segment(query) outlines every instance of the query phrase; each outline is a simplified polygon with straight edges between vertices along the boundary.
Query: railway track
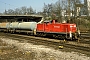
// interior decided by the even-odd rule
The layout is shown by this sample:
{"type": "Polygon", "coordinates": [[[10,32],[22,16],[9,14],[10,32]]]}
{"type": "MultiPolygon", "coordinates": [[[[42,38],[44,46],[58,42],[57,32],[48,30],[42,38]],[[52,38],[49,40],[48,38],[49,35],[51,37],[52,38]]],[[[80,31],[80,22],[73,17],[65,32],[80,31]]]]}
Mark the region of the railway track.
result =
{"type": "Polygon", "coordinates": [[[81,38],[88,39],[90,39],[90,32],[82,32],[81,34],[81,38]]]}
{"type": "Polygon", "coordinates": [[[72,51],[76,50],[74,51],[80,52],[86,54],[90,56],[90,44],[84,43],[85,42],[82,43],[80,39],[80,42],[72,41],[67,41],[55,39],[45,38],[41,37],[29,36],[25,35],[13,34],[7,33],[3,34],[4,33],[0,34],[3,36],[0,36],[2,38],[6,38],[7,37],[14,40],[17,40],[23,43],[32,43],[38,45],[44,45],[55,48],[56,49],[64,51],[68,50],[72,51]],[[63,46],[65,48],[63,49],[59,49],[59,46],[63,46]]]}
{"type": "Polygon", "coordinates": [[[82,31],[81,36],[80,42],[83,43],[90,44],[90,32],[83,32],[82,31]]]}

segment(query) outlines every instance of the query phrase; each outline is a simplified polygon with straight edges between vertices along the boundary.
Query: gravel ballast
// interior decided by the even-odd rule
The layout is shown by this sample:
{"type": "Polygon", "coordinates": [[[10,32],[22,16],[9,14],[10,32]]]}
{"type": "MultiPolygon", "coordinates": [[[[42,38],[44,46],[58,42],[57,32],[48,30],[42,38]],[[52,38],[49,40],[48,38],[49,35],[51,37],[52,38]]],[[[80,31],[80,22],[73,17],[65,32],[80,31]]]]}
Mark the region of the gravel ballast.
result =
{"type": "Polygon", "coordinates": [[[5,43],[9,44],[9,45],[17,47],[19,50],[23,51],[23,54],[31,54],[33,56],[29,58],[32,58],[32,60],[90,60],[90,57],[88,57],[85,55],[77,52],[62,52],[62,51],[59,51],[52,48],[48,48],[47,46],[43,46],[43,45],[33,45],[32,43],[22,43],[16,40],[8,39],[8,38],[0,38],[1,41],[5,42],[5,43]],[[32,57],[33,57],[33,58],[32,57]]]}

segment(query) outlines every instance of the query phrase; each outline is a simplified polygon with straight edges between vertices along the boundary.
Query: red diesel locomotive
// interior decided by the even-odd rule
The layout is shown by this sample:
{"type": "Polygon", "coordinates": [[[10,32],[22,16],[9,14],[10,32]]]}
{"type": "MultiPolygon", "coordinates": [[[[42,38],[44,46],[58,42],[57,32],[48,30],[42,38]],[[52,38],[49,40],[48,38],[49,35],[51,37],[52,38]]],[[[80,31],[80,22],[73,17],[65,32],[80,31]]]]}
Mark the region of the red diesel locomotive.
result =
{"type": "Polygon", "coordinates": [[[74,39],[78,39],[79,35],[80,35],[80,31],[78,30],[77,32],[77,29],[76,24],[66,23],[59,23],[55,21],[57,20],[54,20],[50,21],[45,21],[44,23],[38,24],[37,23],[36,33],[37,35],[41,35],[44,36],[48,34],[51,35],[56,38],[65,39],[72,39],[70,40],[74,39]]]}

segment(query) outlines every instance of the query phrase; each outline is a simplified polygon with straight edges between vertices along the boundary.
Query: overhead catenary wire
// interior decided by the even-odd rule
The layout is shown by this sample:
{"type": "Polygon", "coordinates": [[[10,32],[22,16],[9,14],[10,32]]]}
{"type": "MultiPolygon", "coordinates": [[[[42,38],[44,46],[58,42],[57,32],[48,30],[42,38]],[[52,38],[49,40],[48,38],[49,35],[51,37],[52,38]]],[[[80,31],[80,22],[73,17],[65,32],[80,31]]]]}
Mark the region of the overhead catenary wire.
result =
{"type": "Polygon", "coordinates": [[[1,1],[0,2],[10,6],[17,7],[19,6],[12,5],[12,4],[1,1]]]}
{"type": "MultiPolygon", "coordinates": [[[[7,8],[10,9],[12,8],[10,6],[14,7],[14,8],[18,8],[18,6],[16,6],[9,3],[3,2],[3,1],[0,1],[0,3],[3,3],[5,5],[5,8],[2,9],[3,10],[4,9],[4,10],[7,10],[7,8]],[[8,6],[8,7],[7,7],[8,6]]],[[[1,9],[0,9],[1,10],[1,9]]]]}

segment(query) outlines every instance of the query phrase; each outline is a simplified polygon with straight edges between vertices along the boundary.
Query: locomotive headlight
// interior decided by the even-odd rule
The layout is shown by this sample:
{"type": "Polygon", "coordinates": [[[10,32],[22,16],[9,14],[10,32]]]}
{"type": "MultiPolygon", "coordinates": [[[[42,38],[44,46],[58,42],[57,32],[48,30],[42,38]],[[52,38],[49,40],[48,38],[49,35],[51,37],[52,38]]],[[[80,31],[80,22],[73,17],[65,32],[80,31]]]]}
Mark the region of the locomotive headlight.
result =
{"type": "Polygon", "coordinates": [[[76,25],[71,26],[73,25],[69,26],[72,28],[72,27],[76,27],[76,25]]]}
{"type": "Polygon", "coordinates": [[[76,27],[76,25],[73,26],[76,27]]]}
{"type": "Polygon", "coordinates": [[[71,29],[73,26],[70,26],[71,29]]]}

